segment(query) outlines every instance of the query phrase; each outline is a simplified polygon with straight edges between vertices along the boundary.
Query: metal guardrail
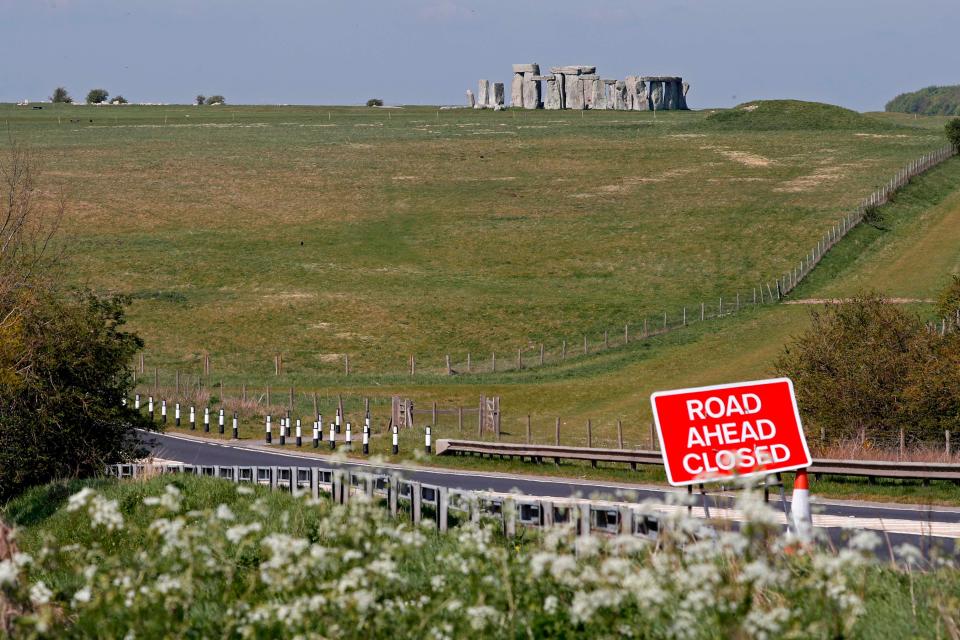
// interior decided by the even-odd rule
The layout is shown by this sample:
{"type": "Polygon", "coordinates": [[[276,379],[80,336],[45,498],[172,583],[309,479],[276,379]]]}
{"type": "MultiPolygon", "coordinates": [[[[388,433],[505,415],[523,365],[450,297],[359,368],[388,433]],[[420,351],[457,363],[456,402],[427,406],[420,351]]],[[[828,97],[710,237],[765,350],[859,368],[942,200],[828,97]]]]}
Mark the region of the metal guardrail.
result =
{"type": "MultiPolygon", "coordinates": [[[[594,462],[614,462],[629,463],[633,469],[638,464],[663,466],[661,453],[656,451],[608,449],[594,448],[439,439],[436,444],[437,455],[474,454],[526,458],[537,461],[545,459],[584,460],[594,462]]],[[[814,459],[808,472],[820,475],[840,475],[876,478],[931,480],[951,480],[960,483],[960,464],[947,463],[814,459]]]]}
{"type": "Polygon", "coordinates": [[[404,479],[395,475],[354,471],[337,468],[282,466],[234,466],[169,464],[163,465],[117,464],[106,467],[107,475],[122,478],[131,478],[167,474],[190,474],[212,477],[239,483],[249,483],[269,486],[271,490],[289,492],[294,495],[308,495],[317,500],[323,493],[339,504],[346,504],[358,494],[385,499],[392,515],[397,516],[402,509],[408,510],[413,524],[421,524],[425,505],[431,507],[438,530],[446,531],[450,525],[465,521],[477,522],[482,518],[493,518],[501,523],[505,536],[516,535],[517,525],[539,528],[574,522],[578,536],[598,533],[631,535],[651,539],[657,539],[661,523],[657,516],[635,504],[571,498],[541,498],[516,494],[454,489],[404,479]]]}

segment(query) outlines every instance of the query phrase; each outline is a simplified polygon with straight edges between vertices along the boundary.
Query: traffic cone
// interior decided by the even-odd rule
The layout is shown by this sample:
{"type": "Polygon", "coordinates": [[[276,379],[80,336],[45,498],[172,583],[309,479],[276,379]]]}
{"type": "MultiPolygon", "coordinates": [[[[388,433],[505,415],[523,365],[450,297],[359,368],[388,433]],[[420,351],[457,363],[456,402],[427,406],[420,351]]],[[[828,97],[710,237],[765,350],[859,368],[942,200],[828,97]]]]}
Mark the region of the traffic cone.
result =
{"type": "Polygon", "coordinates": [[[791,503],[791,517],[795,533],[800,540],[809,541],[811,534],[812,522],[810,508],[808,475],[806,469],[800,469],[796,471],[791,503]]]}

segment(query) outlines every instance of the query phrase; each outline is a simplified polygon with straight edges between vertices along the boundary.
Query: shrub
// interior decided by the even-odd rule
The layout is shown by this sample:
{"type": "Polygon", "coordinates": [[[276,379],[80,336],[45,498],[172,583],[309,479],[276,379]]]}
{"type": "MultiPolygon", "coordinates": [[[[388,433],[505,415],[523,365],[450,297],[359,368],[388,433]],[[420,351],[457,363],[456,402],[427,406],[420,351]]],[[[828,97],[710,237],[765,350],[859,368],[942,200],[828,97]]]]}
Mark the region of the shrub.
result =
{"type": "Polygon", "coordinates": [[[50,98],[51,102],[56,103],[73,103],[73,98],[69,94],[67,90],[63,87],[57,87],[50,98]]]}
{"type": "Polygon", "coordinates": [[[953,144],[956,148],[960,149],[960,118],[954,118],[945,124],[945,129],[946,135],[951,144],[953,144]]]}
{"type": "Polygon", "coordinates": [[[103,89],[93,89],[88,92],[86,100],[87,104],[100,104],[104,102],[108,99],[109,95],[107,91],[103,89]]]}
{"type": "MultiPolygon", "coordinates": [[[[19,536],[27,556],[13,556],[2,565],[11,604],[34,612],[14,619],[14,629],[28,636],[42,623],[50,626],[44,637],[84,637],[527,638],[550,637],[605,638],[627,636],[650,638],[856,638],[855,626],[862,617],[872,554],[882,539],[872,532],[858,534],[843,551],[799,546],[783,531],[777,514],[752,491],[739,492],[737,508],[750,517],[733,530],[716,532],[678,507],[662,513],[658,544],[632,537],[573,536],[573,523],[546,529],[542,541],[504,540],[493,523],[466,523],[443,535],[427,519],[421,527],[390,517],[386,510],[358,494],[342,507],[208,478],[166,476],[141,483],[85,483],[53,496],[29,495],[45,509],[54,496],[65,507],[44,517],[41,535],[19,536]]],[[[28,504],[13,504],[7,512],[15,518],[38,518],[28,504]]],[[[901,555],[912,558],[919,552],[910,546],[901,555]]]]}
{"type": "Polygon", "coordinates": [[[382,99],[378,98],[372,98],[366,101],[366,107],[382,107],[384,103],[382,99]]]}
{"type": "Polygon", "coordinates": [[[775,365],[778,373],[791,378],[795,384],[799,408],[813,427],[823,428],[830,436],[842,439],[855,439],[873,444],[892,445],[898,440],[900,427],[913,440],[941,439],[945,429],[956,430],[960,425],[960,338],[956,333],[943,337],[929,330],[918,318],[910,316],[878,294],[857,296],[852,301],[827,305],[824,309],[811,311],[811,327],[789,343],[775,365]]]}
{"type": "Polygon", "coordinates": [[[214,95],[207,98],[205,103],[208,105],[219,105],[226,104],[226,101],[223,95],[214,95]]]}
{"type": "Polygon", "coordinates": [[[126,99],[121,95],[117,95],[110,101],[112,105],[113,104],[117,105],[128,104],[128,100],[126,99]]]}
{"type": "Polygon", "coordinates": [[[195,104],[199,106],[205,104],[206,98],[207,97],[202,94],[198,94],[195,98],[195,104]]]}
{"type": "Polygon", "coordinates": [[[960,321],[960,289],[960,275],[952,275],[949,285],[941,291],[937,301],[938,310],[940,317],[960,321]]]}

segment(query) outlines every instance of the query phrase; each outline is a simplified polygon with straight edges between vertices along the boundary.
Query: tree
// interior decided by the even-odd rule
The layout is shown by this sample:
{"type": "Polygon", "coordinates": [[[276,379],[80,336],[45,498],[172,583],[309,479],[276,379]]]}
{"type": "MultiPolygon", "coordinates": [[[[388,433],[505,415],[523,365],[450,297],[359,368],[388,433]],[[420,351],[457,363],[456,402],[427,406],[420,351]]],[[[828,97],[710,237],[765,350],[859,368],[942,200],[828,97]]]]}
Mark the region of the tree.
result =
{"type": "Polygon", "coordinates": [[[206,105],[219,105],[226,104],[225,98],[221,95],[214,95],[206,98],[206,105]]]}
{"type": "Polygon", "coordinates": [[[898,441],[900,427],[913,440],[930,440],[941,437],[944,429],[956,429],[960,424],[960,336],[956,333],[941,337],[938,332],[930,332],[918,318],[910,316],[878,294],[860,295],[849,302],[828,305],[811,313],[811,327],[789,343],[775,365],[778,374],[791,378],[795,385],[799,408],[810,426],[821,428],[833,438],[891,445],[898,441]]]}
{"type": "Polygon", "coordinates": [[[200,106],[204,104],[206,100],[206,96],[202,94],[198,94],[195,98],[195,104],[199,106],[200,106]]]}
{"type": "Polygon", "coordinates": [[[113,104],[117,105],[128,104],[128,100],[126,99],[121,95],[117,95],[110,101],[112,105],[113,104]]]}
{"type": "Polygon", "coordinates": [[[366,103],[366,107],[382,107],[384,103],[382,99],[378,98],[370,98],[366,103]]]}
{"type": "Polygon", "coordinates": [[[58,256],[55,234],[65,206],[62,196],[49,198],[38,177],[39,164],[30,152],[13,143],[8,158],[0,162],[0,282],[0,502],[27,486],[62,477],[96,472],[106,463],[128,459],[138,449],[134,427],[150,425],[136,412],[121,403],[133,386],[128,364],[142,344],[140,338],[123,330],[125,298],[115,297],[102,298],[88,292],[62,292],[57,285],[58,256]]]}
{"type": "Polygon", "coordinates": [[[952,275],[950,283],[943,289],[938,297],[937,306],[940,317],[960,321],[960,288],[960,275],[952,275]]]}
{"type": "Polygon", "coordinates": [[[88,93],[86,99],[86,104],[100,104],[105,102],[108,98],[109,94],[106,90],[97,88],[98,89],[91,89],[88,93]]]}
{"type": "Polygon", "coordinates": [[[952,118],[945,126],[945,130],[947,138],[954,147],[960,148],[960,118],[952,118]]]}
{"type": "Polygon", "coordinates": [[[51,102],[56,103],[73,103],[73,98],[69,94],[67,90],[63,87],[57,87],[50,98],[51,102]]]}

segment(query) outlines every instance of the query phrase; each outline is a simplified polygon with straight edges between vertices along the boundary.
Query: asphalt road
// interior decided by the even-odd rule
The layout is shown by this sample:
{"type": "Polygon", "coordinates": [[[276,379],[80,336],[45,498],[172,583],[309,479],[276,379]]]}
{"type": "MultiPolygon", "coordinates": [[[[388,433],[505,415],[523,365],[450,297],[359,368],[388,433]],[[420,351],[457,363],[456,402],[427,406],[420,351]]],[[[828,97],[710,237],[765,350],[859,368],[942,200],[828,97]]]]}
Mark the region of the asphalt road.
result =
{"type": "MultiPolygon", "coordinates": [[[[818,526],[826,529],[831,540],[838,544],[847,534],[844,530],[866,528],[885,531],[892,545],[908,542],[923,549],[938,546],[952,550],[956,538],[960,538],[960,508],[818,500],[814,494],[812,500],[818,526]]],[[[613,499],[628,502],[640,502],[650,499],[661,501],[676,489],[607,482],[541,477],[392,465],[384,465],[376,468],[399,472],[406,478],[428,484],[459,489],[504,492],[517,491],[530,496],[565,498],[570,497],[589,497],[613,499]]],[[[369,471],[375,467],[361,461],[337,462],[323,456],[299,453],[290,444],[284,449],[249,443],[212,442],[201,438],[178,435],[141,433],[142,440],[156,457],[188,464],[253,466],[304,466],[338,467],[369,471]]],[[[706,495],[709,508],[733,506],[730,495],[706,495]]],[[[775,507],[780,508],[779,498],[772,489],[771,497],[775,507]]]]}

